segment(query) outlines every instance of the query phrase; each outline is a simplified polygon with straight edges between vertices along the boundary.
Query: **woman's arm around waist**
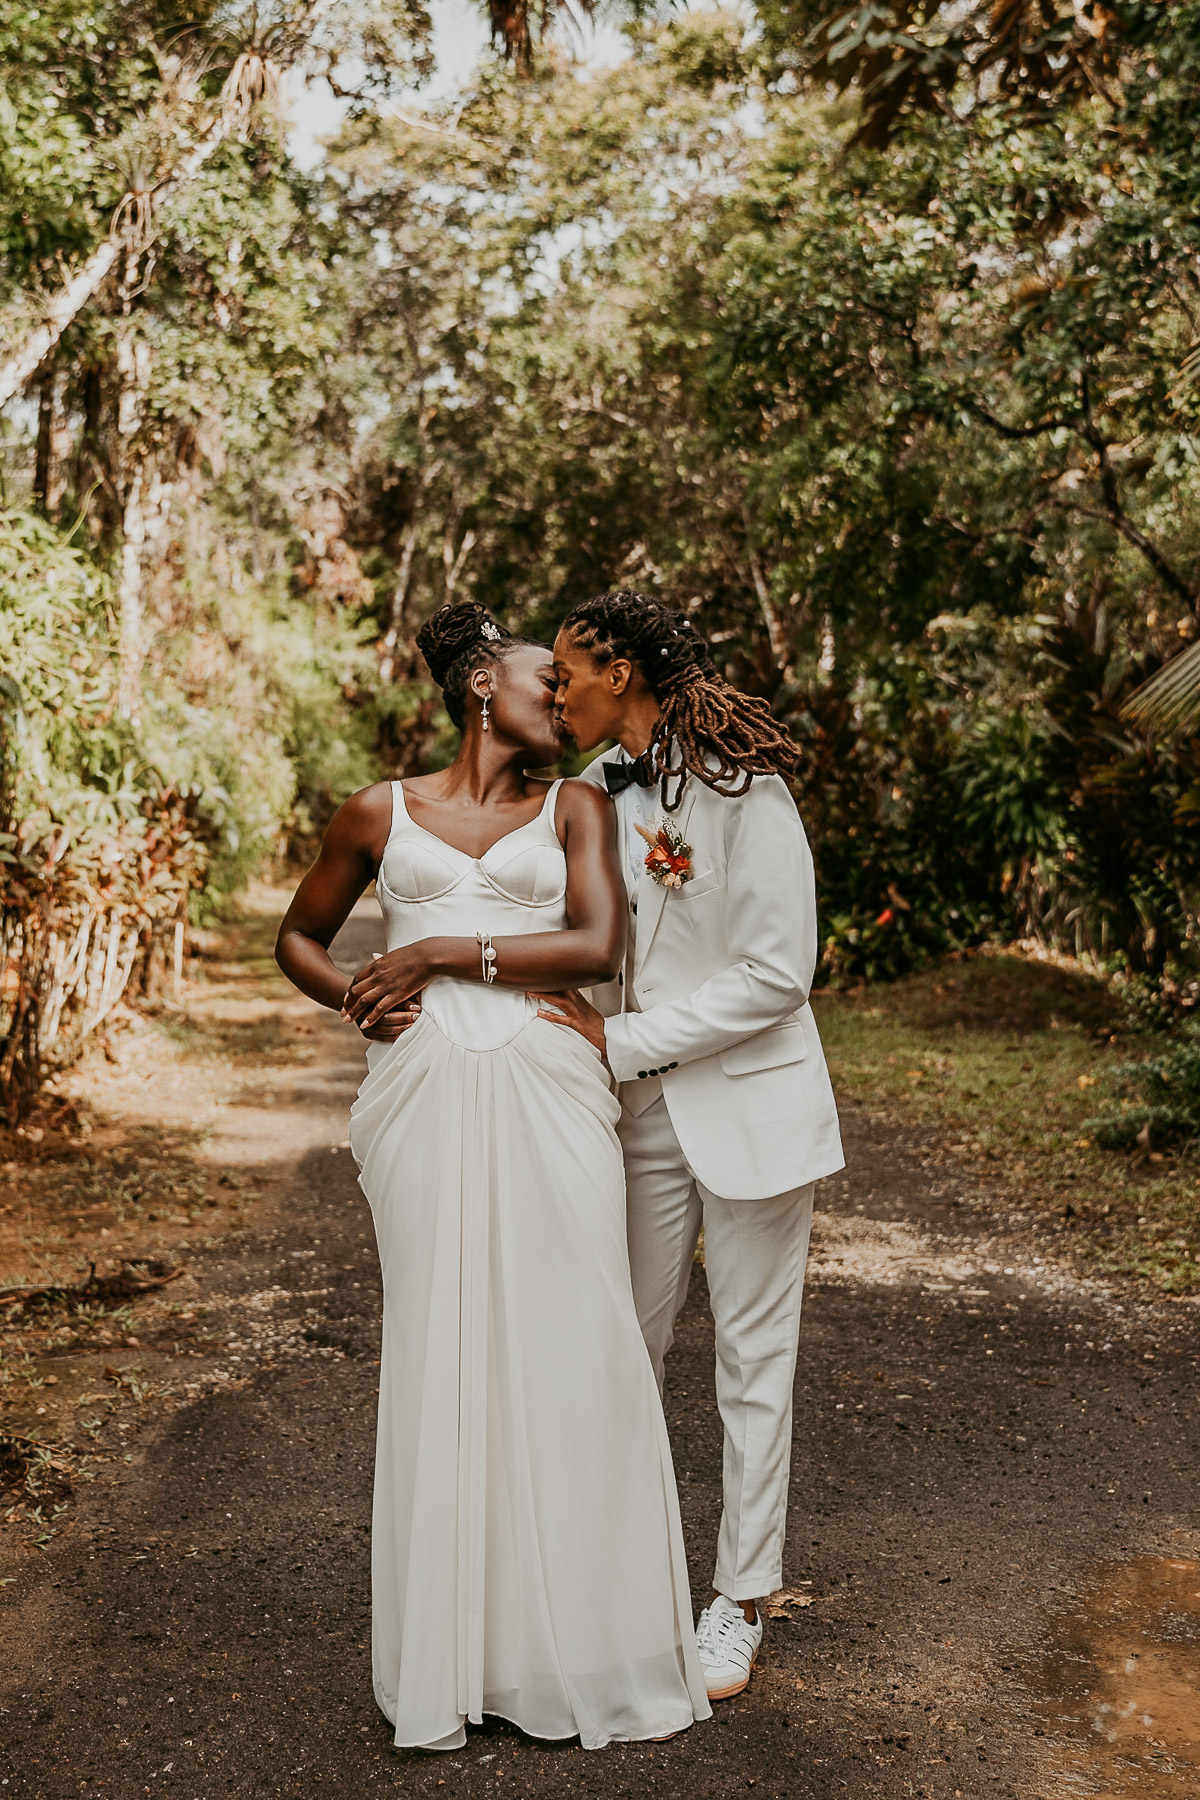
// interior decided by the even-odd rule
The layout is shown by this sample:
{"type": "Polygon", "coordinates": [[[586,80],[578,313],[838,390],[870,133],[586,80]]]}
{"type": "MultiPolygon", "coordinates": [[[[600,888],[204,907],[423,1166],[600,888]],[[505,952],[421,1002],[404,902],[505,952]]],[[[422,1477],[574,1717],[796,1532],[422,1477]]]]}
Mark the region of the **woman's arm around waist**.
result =
{"type": "MultiPolygon", "coordinates": [[[[613,979],[622,963],[627,925],[627,903],[617,857],[615,809],[606,795],[588,782],[564,780],[557,797],[555,824],[566,858],[566,927],[558,930],[493,938],[495,983],[508,987],[561,991],[613,979]]],[[[346,994],[345,1014],[367,1029],[384,1013],[398,1006],[437,976],[483,981],[481,946],[475,937],[431,937],[389,953],[356,975],[346,994]]]]}

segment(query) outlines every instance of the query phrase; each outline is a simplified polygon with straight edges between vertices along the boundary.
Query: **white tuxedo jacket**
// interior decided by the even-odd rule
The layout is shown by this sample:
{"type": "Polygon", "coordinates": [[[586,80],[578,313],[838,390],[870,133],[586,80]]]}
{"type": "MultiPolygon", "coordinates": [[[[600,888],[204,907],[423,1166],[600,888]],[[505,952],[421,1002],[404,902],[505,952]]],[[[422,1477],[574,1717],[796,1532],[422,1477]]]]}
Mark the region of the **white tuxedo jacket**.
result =
{"type": "MultiPolygon", "coordinates": [[[[844,1166],[836,1106],[815,1021],[808,1000],[818,953],[813,862],[797,809],[782,778],[756,776],[745,794],[731,799],[690,778],[676,813],[660,812],[692,847],[693,878],[678,889],[665,888],[643,873],[637,886],[636,954],[618,981],[593,989],[593,1001],[606,1016],[607,1057],[625,1106],[636,1115],[662,1090],[675,1133],[694,1176],[720,1198],[772,1197],[831,1174],[844,1166]],[[639,1011],[627,1009],[626,996],[631,986],[639,1011]]],[[[603,764],[620,756],[614,749],[590,764],[584,777],[604,786],[603,764]]],[[[622,823],[622,865],[629,867],[622,823]]]]}

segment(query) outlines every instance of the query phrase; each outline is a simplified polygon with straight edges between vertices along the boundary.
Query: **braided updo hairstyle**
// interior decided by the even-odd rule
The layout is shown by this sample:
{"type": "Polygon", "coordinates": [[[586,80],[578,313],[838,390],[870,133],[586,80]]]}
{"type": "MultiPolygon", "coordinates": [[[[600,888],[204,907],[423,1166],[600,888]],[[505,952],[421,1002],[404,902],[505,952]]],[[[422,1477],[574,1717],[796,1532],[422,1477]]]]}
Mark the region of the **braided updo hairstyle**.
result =
{"type": "Polygon", "coordinates": [[[704,641],[684,614],[633,590],[615,589],[573,608],[561,628],[602,667],[620,656],[638,668],[661,707],[647,755],[662,778],[662,800],[668,811],[678,807],[688,774],[730,798],[746,792],[754,775],[791,774],[800,750],[763,700],[734,688],[716,669],[704,641]],[[679,777],[673,800],[667,796],[671,777],[679,777]]]}
{"type": "Polygon", "coordinates": [[[443,606],[418,631],[416,642],[430,669],[434,682],[442,688],[446,710],[453,724],[461,731],[465,721],[468,686],[471,675],[479,668],[500,663],[513,648],[534,641],[516,635],[498,622],[488,610],[478,603],[466,602],[443,606]]]}

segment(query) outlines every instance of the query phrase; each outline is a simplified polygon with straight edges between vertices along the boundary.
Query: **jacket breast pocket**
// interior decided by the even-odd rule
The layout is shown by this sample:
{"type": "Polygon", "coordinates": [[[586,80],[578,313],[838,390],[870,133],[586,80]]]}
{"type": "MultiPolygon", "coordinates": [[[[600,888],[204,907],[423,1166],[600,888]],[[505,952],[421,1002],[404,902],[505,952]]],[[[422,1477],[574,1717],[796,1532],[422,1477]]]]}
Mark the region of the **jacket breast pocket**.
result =
{"type": "Polygon", "coordinates": [[[715,869],[710,869],[693,876],[692,880],[685,883],[679,891],[683,897],[694,900],[717,889],[720,884],[718,873],[715,869]]]}
{"type": "Polygon", "coordinates": [[[720,1062],[725,1073],[732,1075],[757,1072],[798,1062],[808,1055],[808,1043],[803,1024],[798,1020],[787,1020],[734,1044],[720,1053],[720,1062]]]}

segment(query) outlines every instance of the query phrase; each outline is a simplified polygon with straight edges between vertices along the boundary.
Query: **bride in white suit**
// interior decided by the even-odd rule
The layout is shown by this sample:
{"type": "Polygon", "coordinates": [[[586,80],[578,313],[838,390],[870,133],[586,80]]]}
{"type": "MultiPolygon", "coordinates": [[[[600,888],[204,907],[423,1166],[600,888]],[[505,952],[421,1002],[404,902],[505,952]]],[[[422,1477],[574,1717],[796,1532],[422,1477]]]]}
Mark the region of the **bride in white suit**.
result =
{"type": "Polygon", "coordinates": [[[791,1438],[791,1404],[815,1182],[844,1166],[836,1107],[809,996],[818,954],[813,860],[786,781],[798,751],[762,700],[739,693],[720,677],[688,618],[652,599],[620,589],[573,610],[553,646],[562,721],[582,750],[613,738],[617,745],[585,772],[614,796],[630,926],[624,965],[616,980],[581,996],[547,998],[544,1016],[572,1026],[603,1052],[617,1084],[626,1178],[631,1271],[638,1314],[659,1382],[703,1225],[706,1272],[716,1331],[716,1392],[724,1427],[723,1505],[711,1604],[701,1617],[697,1635],[709,1698],[724,1698],[745,1688],[762,1640],[756,1600],[781,1586],[791,1438]]]}

